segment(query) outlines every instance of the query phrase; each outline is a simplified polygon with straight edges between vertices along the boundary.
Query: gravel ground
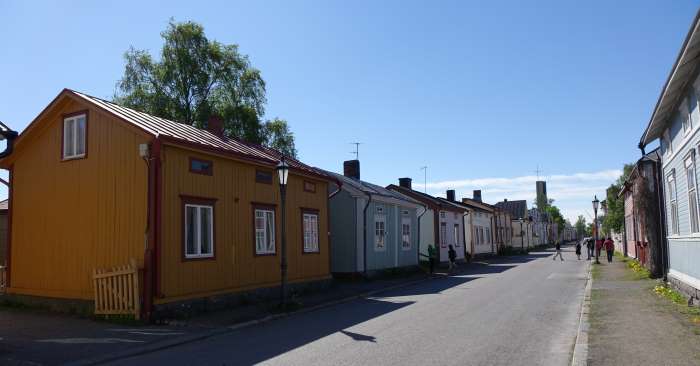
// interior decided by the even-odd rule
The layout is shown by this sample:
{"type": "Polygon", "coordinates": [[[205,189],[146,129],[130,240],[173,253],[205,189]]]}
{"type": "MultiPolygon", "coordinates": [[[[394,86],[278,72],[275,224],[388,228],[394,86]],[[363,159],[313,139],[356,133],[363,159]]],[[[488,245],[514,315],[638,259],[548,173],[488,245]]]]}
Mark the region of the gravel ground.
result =
{"type": "Polygon", "coordinates": [[[654,294],[652,289],[657,282],[652,280],[635,280],[631,270],[616,258],[612,264],[604,263],[599,265],[593,281],[591,300],[589,343],[589,365],[700,365],[700,327],[691,323],[689,317],[679,312],[677,306],[669,301],[654,294]]]}

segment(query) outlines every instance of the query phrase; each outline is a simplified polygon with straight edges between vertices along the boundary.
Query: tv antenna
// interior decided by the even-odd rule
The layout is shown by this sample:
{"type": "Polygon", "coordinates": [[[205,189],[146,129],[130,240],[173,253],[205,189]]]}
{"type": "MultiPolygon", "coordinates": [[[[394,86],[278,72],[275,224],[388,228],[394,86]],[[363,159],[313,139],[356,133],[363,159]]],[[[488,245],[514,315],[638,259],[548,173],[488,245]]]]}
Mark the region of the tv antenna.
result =
{"type": "Polygon", "coordinates": [[[540,173],[542,173],[544,172],[540,170],[539,165],[538,164],[535,171],[534,171],[536,174],[538,182],[540,179],[540,173]]]}
{"type": "Polygon", "coordinates": [[[350,153],[355,154],[355,159],[358,160],[359,160],[359,145],[363,144],[360,142],[352,142],[349,144],[354,145],[355,145],[355,151],[351,151],[350,153]]]}
{"type": "Polygon", "coordinates": [[[427,193],[427,170],[428,166],[423,166],[419,168],[424,172],[424,192],[427,193]]]}

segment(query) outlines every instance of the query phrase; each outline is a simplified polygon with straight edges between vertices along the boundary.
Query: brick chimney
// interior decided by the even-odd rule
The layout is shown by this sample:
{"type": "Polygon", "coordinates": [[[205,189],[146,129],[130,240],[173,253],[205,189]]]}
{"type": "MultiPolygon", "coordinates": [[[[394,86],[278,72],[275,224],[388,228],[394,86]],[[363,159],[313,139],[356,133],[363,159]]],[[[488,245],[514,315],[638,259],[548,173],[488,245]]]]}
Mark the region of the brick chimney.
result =
{"type": "Polygon", "coordinates": [[[481,190],[473,190],[473,200],[478,202],[482,202],[481,190]]]}
{"type": "Polygon", "coordinates": [[[447,200],[451,201],[455,201],[455,190],[451,189],[446,191],[446,196],[447,200]]]}
{"type": "Polygon", "coordinates": [[[344,171],[344,176],[358,180],[360,180],[360,164],[359,160],[348,160],[343,163],[344,171]]]}
{"type": "Polygon", "coordinates": [[[207,125],[207,130],[211,133],[223,139],[224,137],[224,130],[223,121],[220,116],[216,114],[212,114],[209,118],[207,125]]]}
{"type": "Polygon", "coordinates": [[[412,179],[410,178],[399,178],[399,186],[404,188],[411,189],[412,189],[412,179]]]}

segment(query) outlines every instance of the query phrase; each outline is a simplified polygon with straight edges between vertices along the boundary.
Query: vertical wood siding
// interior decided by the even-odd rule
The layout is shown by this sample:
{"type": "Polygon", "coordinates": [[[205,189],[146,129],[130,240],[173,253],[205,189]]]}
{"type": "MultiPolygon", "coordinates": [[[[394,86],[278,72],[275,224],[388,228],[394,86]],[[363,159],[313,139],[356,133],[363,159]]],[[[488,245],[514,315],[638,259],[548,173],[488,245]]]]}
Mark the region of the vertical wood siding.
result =
{"type": "MultiPolygon", "coordinates": [[[[278,178],[273,171],[273,184],[257,183],[255,179],[256,166],[211,155],[207,155],[171,146],[165,146],[163,160],[161,267],[161,288],[164,297],[156,302],[161,303],[241,290],[278,285],[280,280],[281,217],[278,178]],[[183,260],[184,252],[182,238],[184,232],[181,209],[181,195],[215,199],[214,259],[183,260]],[[276,255],[256,256],[255,252],[252,203],[276,205],[275,215],[276,255]],[[213,172],[212,176],[190,173],[188,163],[190,157],[213,161],[213,172]]],[[[327,212],[327,183],[290,174],[287,195],[287,239],[288,277],[291,282],[327,278],[330,272],[327,212]],[[302,254],[303,247],[301,213],[302,208],[319,210],[319,240],[320,254],[302,254]],[[316,193],[303,191],[303,180],[316,182],[316,193]]]]}
{"type": "Polygon", "coordinates": [[[92,272],[95,267],[110,267],[126,264],[130,258],[137,258],[139,267],[143,265],[144,236],[146,222],[147,168],[138,153],[138,144],[148,143],[148,138],[109,115],[95,109],[89,109],[87,133],[87,158],[61,162],[62,138],[62,115],[86,109],[86,105],[68,100],[39,122],[44,126],[27,137],[14,156],[13,185],[13,200],[11,277],[12,287],[9,292],[43,296],[88,299],[93,297],[92,272]]]}

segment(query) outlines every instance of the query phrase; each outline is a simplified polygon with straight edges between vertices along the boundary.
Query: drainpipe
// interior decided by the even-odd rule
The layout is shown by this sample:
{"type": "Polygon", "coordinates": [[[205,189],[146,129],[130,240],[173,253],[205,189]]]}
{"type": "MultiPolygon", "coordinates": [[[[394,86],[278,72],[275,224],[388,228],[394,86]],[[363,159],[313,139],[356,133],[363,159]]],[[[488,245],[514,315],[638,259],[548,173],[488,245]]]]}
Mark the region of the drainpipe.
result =
{"type": "Polygon", "coordinates": [[[368,199],[366,204],[363,210],[363,243],[364,247],[363,254],[363,261],[364,265],[363,270],[365,278],[367,277],[367,252],[368,248],[367,239],[367,211],[370,204],[372,200],[371,194],[364,192],[367,195],[368,199]]]}
{"type": "MultiPolygon", "coordinates": [[[[470,213],[471,212],[467,211],[462,215],[462,222],[463,230],[463,234],[466,233],[466,228],[465,219],[470,213]]],[[[464,238],[465,261],[467,260],[466,251],[466,235],[464,238]]],[[[473,254],[473,249],[471,252],[472,256],[473,254]]]]}
{"type": "Polygon", "coordinates": [[[418,242],[417,255],[418,259],[418,263],[420,263],[420,250],[421,230],[421,220],[423,216],[428,210],[427,206],[423,205],[420,206],[423,208],[423,212],[417,217],[417,221],[418,229],[417,227],[418,242]]]}
{"type": "MultiPolygon", "coordinates": [[[[328,242],[328,249],[329,253],[332,253],[331,233],[330,227],[331,223],[330,216],[330,210],[329,206],[330,204],[330,200],[341,191],[342,187],[342,183],[338,178],[333,177],[333,179],[336,183],[338,187],[337,189],[329,194],[326,203],[326,216],[328,232],[327,234],[328,242]]],[[[332,261],[332,255],[328,256],[329,267],[332,273],[333,270],[332,261]]],[[[356,264],[355,268],[357,268],[357,258],[356,253],[357,247],[357,243],[355,240],[355,260],[356,264]]]]}
{"type": "MultiPolygon", "coordinates": [[[[669,270],[668,255],[668,241],[666,237],[666,230],[665,221],[666,223],[665,212],[663,209],[665,200],[660,179],[663,173],[660,159],[654,163],[655,167],[655,172],[656,188],[658,195],[657,201],[659,214],[659,244],[661,248],[662,262],[662,274],[664,283],[668,281],[667,274],[669,270]]],[[[659,157],[658,151],[656,154],[659,157]]]]}

